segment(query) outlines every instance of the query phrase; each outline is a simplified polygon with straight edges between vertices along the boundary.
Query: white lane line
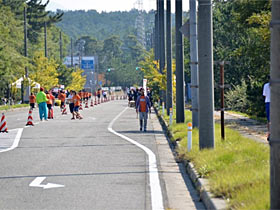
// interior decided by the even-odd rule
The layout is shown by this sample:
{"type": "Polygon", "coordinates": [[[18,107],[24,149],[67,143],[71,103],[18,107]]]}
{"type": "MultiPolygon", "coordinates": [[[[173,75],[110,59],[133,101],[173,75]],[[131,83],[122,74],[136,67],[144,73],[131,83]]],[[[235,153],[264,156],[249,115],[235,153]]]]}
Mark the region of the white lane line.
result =
{"type": "Polygon", "coordinates": [[[148,156],[149,162],[149,176],[151,193],[152,209],[155,210],[162,210],[164,209],[163,204],[162,193],[160,184],[156,158],[155,154],[148,148],[129,138],[113,130],[112,127],[115,122],[128,108],[127,106],[123,111],[116,116],[111,122],[108,127],[108,130],[112,133],[118,136],[135,145],[145,151],[148,156]]]}
{"type": "Polygon", "coordinates": [[[12,146],[4,150],[1,150],[0,153],[6,152],[14,149],[17,147],[18,147],[19,142],[23,131],[23,128],[18,128],[20,129],[12,129],[14,130],[18,130],[17,133],[17,134],[13,143],[12,146]]]}

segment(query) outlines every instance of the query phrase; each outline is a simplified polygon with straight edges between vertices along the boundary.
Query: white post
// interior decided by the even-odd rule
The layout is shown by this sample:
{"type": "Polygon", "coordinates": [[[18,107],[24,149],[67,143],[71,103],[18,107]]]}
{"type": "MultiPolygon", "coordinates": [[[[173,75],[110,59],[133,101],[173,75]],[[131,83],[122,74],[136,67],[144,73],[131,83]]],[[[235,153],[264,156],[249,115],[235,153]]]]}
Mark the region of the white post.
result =
{"type": "Polygon", "coordinates": [[[173,125],[172,124],[173,118],[173,113],[172,108],[170,108],[169,115],[169,126],[173,125]]]}
{"type": "Polygon", "coordinates": [[[188,142],[187,146],[188,148],[188,152],[190,152],[192,148],[192,123],[189,122],[187,125],[188,125],[188,142]]]}
{"type": "Polygon", "coordinates": [[[165,113],[165,109],[164,102],[162,102],[162,115],[163,117],[165,113]]]}

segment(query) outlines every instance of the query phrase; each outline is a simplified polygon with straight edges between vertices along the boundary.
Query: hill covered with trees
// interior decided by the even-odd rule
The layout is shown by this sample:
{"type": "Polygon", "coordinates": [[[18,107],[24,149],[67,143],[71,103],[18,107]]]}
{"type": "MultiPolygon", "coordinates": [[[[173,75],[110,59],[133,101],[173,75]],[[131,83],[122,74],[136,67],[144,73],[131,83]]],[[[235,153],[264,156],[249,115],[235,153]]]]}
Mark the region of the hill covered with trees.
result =
{"type": "MultiPolygon", "coordinates": [[[[135,34],[136,32],[135,25],[136,19],[139,14],[137,10],[132,10],[128,12],[105,12],[99,13],[95,10],[89,10],[87,11],[81,10],[77,11],[64,11],[63,20],[57,24],[68,36],[74,39],[78,39],[82,36],[91,36],[96,38],[99,40],[103,40],[111,36],[116,35],[122,38],[129,34],[135,34]]],[[[152,30],[154,19],[154,10],[149,12],[144,12],[143,14],[145,23],[145,27],[146,31],[152,30]]]]}

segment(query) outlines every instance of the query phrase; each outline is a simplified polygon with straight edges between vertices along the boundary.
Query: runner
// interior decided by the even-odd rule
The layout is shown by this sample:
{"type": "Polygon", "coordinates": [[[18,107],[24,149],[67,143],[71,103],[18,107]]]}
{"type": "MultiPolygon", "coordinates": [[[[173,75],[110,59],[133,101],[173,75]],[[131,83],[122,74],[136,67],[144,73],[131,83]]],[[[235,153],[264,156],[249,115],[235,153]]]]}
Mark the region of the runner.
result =
{"type": "Polygon", "coordinates": [[[48,119],[54,119],[53,112],[53,104],[55,99],[50,90],[48,93],[46,90],[46,96],[48,100],[47,102],[48,112],[48,119]]]}
{"type": "Polygon", "coordinates": [[[73,109],[75,116],[76,114],[76,119],[82,119],[84,118],[80,115],[79,110],[80,105],[81,101],[80,103],[81,98],[80,97],[76,92],[77,91],[73,91],[73,97],[74,105],[74,109],[73,109]]]}
{"type": "Polygon", "coordinates": [[[144,119],[144,132],[148,131],[147,130],[147,126],[148,112],[152,113],[151,112],[151,106],[150,101],[148,97],[144,95],[144,90],[145,89],[141,88],[140,93],[141,95],[137,98],[136,105],[136,109],[137,115],[139,112],[140,127],[140,131],[142,131],[143,129],[143,121],[144,119]]]}
{"type": "Polygon", "coordinates": [[[72,116],[71,120],[75,120],[74,109],[74,102],[73,97],[74,93],[73,95],[73,90],[71,90],[69,95],[68,96],[67,101],[68,99],[69,104],[69,108],[72,115],[72,116]]]}

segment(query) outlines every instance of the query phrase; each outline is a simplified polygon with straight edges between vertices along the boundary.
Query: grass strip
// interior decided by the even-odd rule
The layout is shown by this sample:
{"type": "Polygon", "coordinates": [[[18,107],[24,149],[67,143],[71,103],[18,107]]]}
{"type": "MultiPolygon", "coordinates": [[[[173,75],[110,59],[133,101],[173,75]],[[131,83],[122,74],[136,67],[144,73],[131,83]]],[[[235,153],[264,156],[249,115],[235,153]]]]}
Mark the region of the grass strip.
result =
{"type": "MultiPolygon", "coordinates": [[[[215,149],[207,149],[199,150],[199,133],[198,129],[193,129],[193,146],[191,152],[187,152],[187,124],[183,123],[177,124],[175,120],[173,122],[169,129],[173,137],[172,141],[179,140],[177,151],[180,158],[189,161],[193,163],[200,177],[209,179],[210,191],[217,197],[221,197],[228,201],[228,209],[269,209],[269,188],[270,184],[269,173],[269,147],[266,145],[258,143],[242,136],[237,131],[227,128],[225,129],[226,137],[225,141],[222,141],[220,135],[220,125],[215,123],[215,149]]],[[[186,110],[186,122],[191,122],[191,112],[186,110]]],[[[165,115],[164,118],[166,122],[169,122],[169,117],[165,115]]],[[[174,112],[174,119],[176,115],[174,112]]]]}
{"type": "Polygon", "coordinates": [[[28,107],[31,105],[27,104],[15,104],[17,105],[12,105],[10,106],[6,105],[0,106],[0,110],[8,110],[17,108],[28,107]]]}

